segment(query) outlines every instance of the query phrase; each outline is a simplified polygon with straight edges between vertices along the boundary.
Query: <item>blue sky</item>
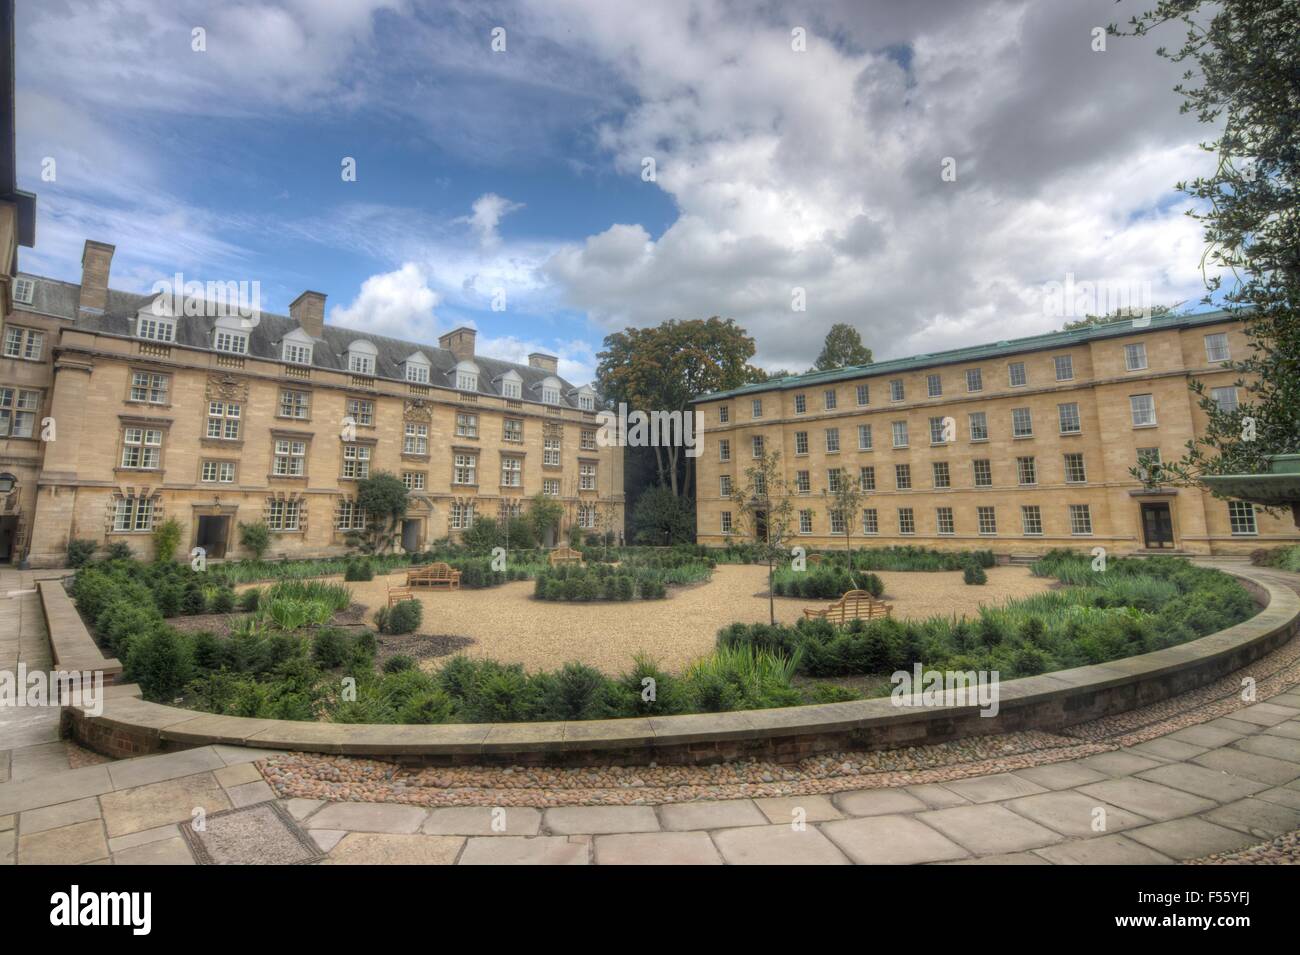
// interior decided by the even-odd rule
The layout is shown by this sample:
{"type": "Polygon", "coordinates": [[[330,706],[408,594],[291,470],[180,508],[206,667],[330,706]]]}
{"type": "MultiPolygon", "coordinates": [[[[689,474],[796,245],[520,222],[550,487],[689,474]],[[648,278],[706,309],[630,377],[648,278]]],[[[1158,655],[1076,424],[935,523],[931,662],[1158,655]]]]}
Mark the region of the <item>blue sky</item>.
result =
{"type": "Polygon", "coordinates": [[[1110,39],[1107,51],[1090,50],[1091,30],[1129,12],[1107,0],[1062,4],[928,0],[912,4],[619,3],[593,0],[473,4],[390,0],[245,0],[237,5],[178,0],[19,0],[17,37],[20,183],[39,194],[38,248],[22,252],[22,268],[76,282],[84,239],[115,243],[114,287],[143,290],[178,270],[197,280],[260,280],[264,307],[279,312],[304,288],[328,294],[329,321],[426,341],[460,323],[478,327],[481,351],[516,360],[537,349],[559,354],[567,377],[587,381],[603,336],[627,325],[720,314],[738,319],[758,340],[760,365],[800,369],[810,364],[830,323],[849,320],[882,358],[1048,330],[1040,286],[1071,272],[1083,280],[1149,283],[1156,303],[1199,297],[1200,238],[1172,184],[1204,168],[1195,122],[1177,114],[1176,71],[1155,56],[1154,42],[1110,39]],[[342,181],[342,158],[356,158],[357,181],[342,181]],[[955,159],[957,182],[940,180],[940,162],[955,159]],[[806,291],[807,312],[791,312],[793,289],[806,291]],[[505,51],[491,48],[495,28],[505,29],[505,51]],[[42,180],[42,163],[53,158],[57,178],[42,180]],[[642,179],[645,158],[655,159],[656,179],[642,179]],[[505,311],[489,307],[496,290],[505,290],[505,311]],[[194,29],[203,29],[206,49],[193,50],[194,29]]]}

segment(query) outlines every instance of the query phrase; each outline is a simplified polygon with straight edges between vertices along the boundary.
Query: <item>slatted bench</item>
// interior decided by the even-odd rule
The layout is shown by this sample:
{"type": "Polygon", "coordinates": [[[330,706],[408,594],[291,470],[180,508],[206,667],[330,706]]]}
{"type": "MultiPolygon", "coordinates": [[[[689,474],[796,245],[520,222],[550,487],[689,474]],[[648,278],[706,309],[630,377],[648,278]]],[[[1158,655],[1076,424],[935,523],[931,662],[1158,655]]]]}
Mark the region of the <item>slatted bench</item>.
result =
{"type": "Polygon", "coordinates": [[[388,604],[389,608],[402,601],[415,599],[415,594],[410,588],[397,588],[389,587],[388,592],[388,604]]]}
{"type": "Polygon", "coordinates": [[[446,562],[435,562],[409,570],[406,577],[406,586],[444,587],[449,590],[459,589],[461,575],[461,571],[451,568],[446,562]]]}
{"type": "Polygon", "coordinates": [[[804,613],[805,618],[814,619],[824,619],[837,626],[842,626],[854,619],[868,620],[886,618],[892,614],[892,606],[876,599],[865,590],[854,590],[846,593],[837,601],[824,609],[805,608],[804,613]]]}
{"type": "Polygon", "coordinates": [[[549,555],[549,560],[550,566],[554,567],[566,564],[576,564],[581,565],[583,561],[582,553],[566,545],[552,549],[549,555]]]}

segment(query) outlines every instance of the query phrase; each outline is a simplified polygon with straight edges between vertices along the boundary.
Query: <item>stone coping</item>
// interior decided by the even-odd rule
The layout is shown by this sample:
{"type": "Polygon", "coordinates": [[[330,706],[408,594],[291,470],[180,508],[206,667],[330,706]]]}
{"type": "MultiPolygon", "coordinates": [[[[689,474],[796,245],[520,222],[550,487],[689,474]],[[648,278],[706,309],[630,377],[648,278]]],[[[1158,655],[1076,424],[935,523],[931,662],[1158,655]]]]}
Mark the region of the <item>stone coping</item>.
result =
{"type": "Polygon", "coordinates": [[[87,745],[111,755],[129,755],[214,744],[439,763],[707,762],[750,755],[789,759],[840,749],[874,749],[939,742],[959,737],[1035,729],[1054,730],[1161,700],[1215,680],[1278,648],[1300,629],[1300,595],[1269,573],[1245,568],[1227,572],[1239,578],[1263,608],[1254,618],[1195,641],[1138,656],[1000,683],[999,714],[982,718],[976,705],[944,704],[900,709],[888,698],[772,709],[609,720],[535,723],[408,725],[318,723],[215,715],[152,703],[124,694],[107,697],[102,714],[90,717],[78,707],[65,707],[65,730],[87,745]]]}
{"type": "Polygon", "coordinates": [[[37,582],[53,659],[59,669],[70,671],[99,671],[103,673],[105,685],[119,682],[123,667],[116,658],[105,657],[83,622],[61,579],[46,579],[37,582]]]}

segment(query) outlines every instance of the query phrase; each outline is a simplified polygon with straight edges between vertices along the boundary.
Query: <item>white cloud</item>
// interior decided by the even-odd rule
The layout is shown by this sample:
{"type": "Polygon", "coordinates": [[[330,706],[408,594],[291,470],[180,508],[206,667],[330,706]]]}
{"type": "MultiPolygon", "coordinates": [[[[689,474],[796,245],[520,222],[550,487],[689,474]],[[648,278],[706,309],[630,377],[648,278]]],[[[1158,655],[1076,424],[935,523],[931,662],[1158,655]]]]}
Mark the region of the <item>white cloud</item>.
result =
{"type": "Polygon", "coordinates": [[[439,295],[429,287],[425,275],[415,263],[407,262],[395,271],[372,276],[364,281],[357,296],[348,306],[333,306],[330,312],[330,323],[349,327],[374,334],[414,341],[436,342],[437,327],[434,310],[440,300],[439,295]]]}
{"type": "Polygon", "coordinates": [[[471,215],[458,221],[467,222],[478,235],[480,245],[486,249],[493,249],[501,243],[498,228],[501,219],[506,215],[523,207],[523,203],[516,203],[494,193],[485,193],[473,202],[471,215]]]}

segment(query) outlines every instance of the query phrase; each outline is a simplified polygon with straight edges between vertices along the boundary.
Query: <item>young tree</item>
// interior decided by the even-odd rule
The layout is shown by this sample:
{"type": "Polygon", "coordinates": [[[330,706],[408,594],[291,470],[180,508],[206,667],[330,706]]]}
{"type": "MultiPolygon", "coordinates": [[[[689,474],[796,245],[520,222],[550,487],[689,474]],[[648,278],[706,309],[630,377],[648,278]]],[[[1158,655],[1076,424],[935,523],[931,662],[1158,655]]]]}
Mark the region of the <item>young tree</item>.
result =
{"type": "Polygon", "coordinates": [[[349,543],[371,554],[382,554],[392,543],[399,523],[405,515],[408,507],[408,492],[400,478],[388,472],[377,472],[357,484],[357,504],[366,514],[367,522],[365,530],[348,533],[349,543]]]}
{"type": "Polygon", "coordinates": [[[1300,451],[1300,176],[1300,124],[1296,120],[1300,91],[1300,20],[1293,0],[1235,0],[1227,4],[1202,0],[1159,0],[1154,8],[1131,18],[1127,32],[1112,24],[1109,29],[1114,35],[1143,37],[1169,23],[1181,24],[1186,31],[1183,45],[1175,51],[1160,46],[1156,53],[1189,66],[1176,90],[1183,98],[1182,111],[1193,113],[1218,134],[1202,148],[1217,155],[1214,173],[1177,185],[1196,201],[1187,214],[1203,223],[1207,246],[1202,265],[1232,276],[1234,282],[1224,290],[1220,273],[1207,280],[1207,304],[1221,291],[1224,307],[1241,315],[1250,350],[1224,363],[1247,396],[1235,411],[1221,411],[1199,379],[1191,384],[1210,420],[1205,435],[1188,443],[1182,459],[1165,465],[1162,472],[1178,484],[1196,484],[1203,475],[1267,472],[1269,456],[1300,451]]]}
{"type": "Polygon", "coordinates": [[[529,502],[526,518],[531,525],[538,542],[545,543],[547,532],[553,529],[557,529],[564,513],[564,509],[560,502],[539,492],[529,502]]]}
{"type": "Polygon", "coordinates": [[[851,325],[844,323],[835,323],[825,337],[823,349],[816,360],[813,370],[826,370],[873,363],[872,351],[863,345],[859,332],[851,325]]]}
{"type": "Polygon", "coordinates": [[[794,493],[785,478],[779,451],[765,450],[754,464],[745,469],[746,481],[739,494],[738,528],[741,533],[754,539],[768,565],[769,614],[771,623],[775,625],[774,598],[774,570],[776,561],[785,559],[787,545],[793,533],[793,521],[795,508],[794,493]]]}
{"type": "Polygon", "coordinates": [[[846,552],[849,556],[849,573],[853,577],[851,538],[855,524],[867,494],[862,488],[860,482],[841,470],[835,484],[824,491],[823,496],[827,503],[829,514],[840,514],[846,545],[846,552]]]}

